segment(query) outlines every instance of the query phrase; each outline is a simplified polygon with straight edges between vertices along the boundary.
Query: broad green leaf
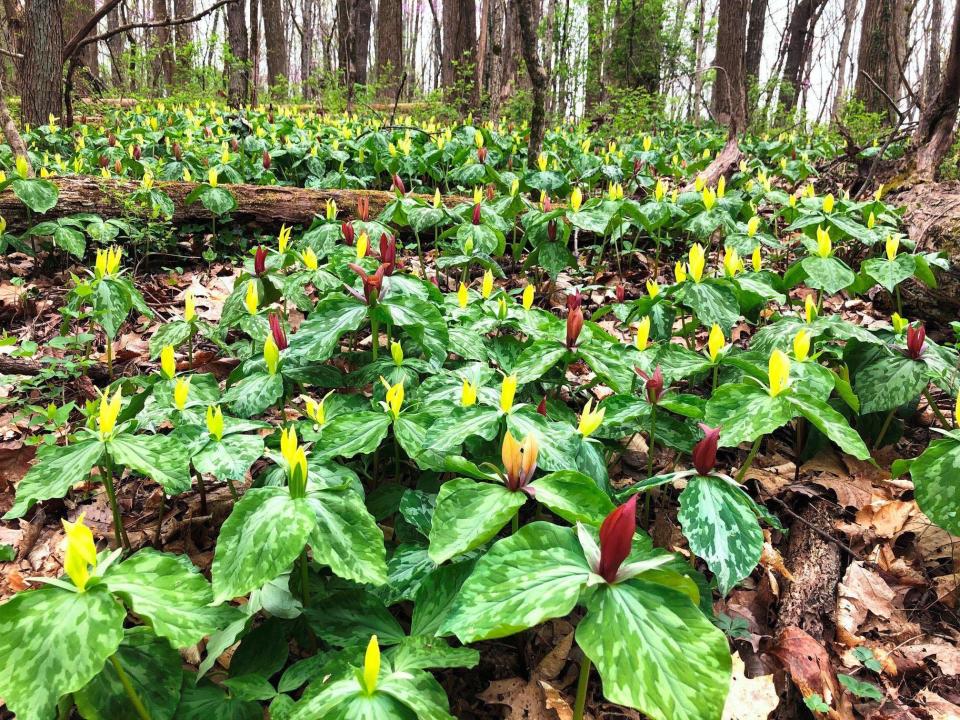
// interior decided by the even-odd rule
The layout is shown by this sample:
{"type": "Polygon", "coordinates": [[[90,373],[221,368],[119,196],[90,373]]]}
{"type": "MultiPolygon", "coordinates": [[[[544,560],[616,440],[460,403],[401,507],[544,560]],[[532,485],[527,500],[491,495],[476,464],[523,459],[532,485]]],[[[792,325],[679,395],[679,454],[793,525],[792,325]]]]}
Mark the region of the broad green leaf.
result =
{"type": "Polygon", "coordinates": [[[452,611],[445,622],[440,634],[454,633],[463,643],[509,636],[555,617],[564,617],[572,611],[591,573],[573,529],[560,527],[544,522],[534,522],[524,526],[516,533],[496,543],[477,563],[473,572],[463,586],[452,611]]]}
{"type": "Polygon", "coordinates": [[[45,213],[56,205],[58,197],[58,187],[47,179],[34,178],[24,179],[18,178],[13,180],[11,184],[14,195],[35,213],[45,213]]]}
{"type": "Polygon", "coordinates": [[[115,464],[128,468],[160,484],[168,495],[174,495],[184,492],[192,486],[189,471],[189,457],[187,449],[178,439],[171,435],[137,435],[121,433],[116,436],[105,445],[115,464]]]}
{"type": "Polygon", "coordinates": [[[601,524],[605,517],[613,510],[614,506],[606,492],[601,489],[593,479],[578,471],[568,470],[551,473],[533,482],[530,486],[533,491],[533,497],[556,514],[572,524],[579,522],[597,525],[601,524]]]}
{"type": "Polygon", "coordinates": [[[423,544],[402,543],[396,547],[387,562],[387,581],[380,590],[380,595],[386,605],[393,605],[402,601],[413,601],[415,595],[421,584],[437,566],[429,557],[427,546],[423,544]]]}
{"type": "Polygon", "coordinates": [[[206,680],[197,681],[189,674],[184,672],[180,700],[175,716],[176,720],[263,720],[263,709],[260,703],[232,697],[222,688],[206,680]]]}
{"type": "Polygon", "coordinates": [[[486,405],[474,405],[468,407],[454,406],[444,413],[437,415],[429,427],[425,444],[431,451],[440,452],[448,451],[461,446],[470,437],[479,436],[488,441],[492,440],[498,435],[500,426],[500,414],[497,409],[486,405]]]}
{"type": "Polygon", "coordinates": [[[874,258],[864,261],[862,267],[872,278],[889,292],[893,293],[897,285],[914,275],[917,265],[914,256],[907,253],[901,253],[892,261],[886,258],[874,258]]]}
{"type": "Polygon", "coordinates": [[[412,295],[391,295],[383,304],[388,310],[395,324],[404,328],[424,349],[429,357],[439,362],[446,358],[449,341],[447,326],[434,303],[422,300],[412,295]]]}
{"type": "Polygon", "coordinates": [[[735,295],[731,289],[723,285],[707,281],[697,283],[691,282],[684,283],[683,290],[683,302],[694,311],[701,323],[708,327],[716,323],[725,333],[736,323],[740,315],[738,303],[735,295]]]}
{"type": "Polygon", "coordinates": [[[376,450],[389,432],[391,418],[386,412],[360,411],[339,415],[324,426],[321,438],[314,449],[314,457],[319,458],[344,457],[349,458],[359,454],[369,454],[376,450]]]}
{"type": "MultiPolygon", "coordinates": [[[[126,630],[124,638],[115,655],[117,661],[149,713],[151,720],[171,720],[180,698],[181,678],[182,674],[180,656],[167,641],[152,634],[147,628],[137,627],[126,630]]],[[[79,692],[74,693],[74,699],[79,713],[86,720],[116,720],[120,718],[136,718],[137,714],[111,661],[106,663],[102,671],[79,692]]]]}
{"type": "Polygon", "coordinates": [[[458,478],[442,484],[438,495],[430,533],[429,556],[438,565],[456,556],[480,546],[492,538],[507,524],[526,501],[527,496],[523,491],[512,492],[502,485],[463,478],[458,478]]]}
{"type": "Polygon", "coordinates": [[[715,391],[707,403],[705,411],[705,423],[711,426],[718,426],[722,428],[720,442],[720,446],[733,446],[754,440],[758,437],[768,434],[788,423],[797,413],[797,409],[787,401],[785,393],[772,398],[766,390],[756,385],[748,384],[723,385],[715,391]]]}
{"type": "Polygon", "coordinates": [[[371,635],[376,634],[381,645],[393,645],[399,643],[406,637],[402,627],[380,599],[370,592],[360,589],[337,592],[321,598],[312,606],[306,610],[306,617],[320,639],[330,645],[341,647],[364,647],[369,641],[371,635]]]}
{"type": "Polygon", "coordinates": [[[415,596],[413,615],[411,622],[411,634],[432,636],[438,634],[457,597],[461,587],[474,568],[474,563],[469,561],[443,565],[437,568],[422,582],[415,596]]]}
{"type": "Polygon", "coordinates": [[[188,340],[194,328],[190,323],[182,320],[175,320],[160,325],[157,330],[150,339],[149,344],[150,357],[154,358],[158,357],[163,348],[168,345],[173,346],[175,349],[188,340]]]}
{"type": "Polygon", "coordinates": [[[861,414],[866,414],[891,410],[916,398],[928,384],[928,370],[924,363],[910,358],[898,353],[880,355],[873,361],[860,368],[854,376],[854,389],[861,402],[861,414]]]}
{"type": "Polygon", "coordinates": [[[587,603],[588,612],[576,629],[576,642],[597,668],[603,682],[603,695],[609,701],[637,709],[653,720],[720,720],[731,678],[731,659],[726,638],[684,593],[638,578],[614,585],[600,585],[587,603]]]}
{"type": "Polygon", "coordinates": [[[290,340],[288,355],[292,358],[301,358],[318,362],[328,359],[333,353],[341,336],[360,327],[367,315],[367,306],[354,298],[341,295],[329,295],[320,301],[290,340]]]}
{"type": "Polygon", "coordinates": [[[288,568],[299,555],[317,525],[314,514],[305,499],[293,499],[286,488],[266,487],[249,490],[235,506],[222,527],[218,539],[212,567],[214,602],[219,603],[245,594],[271,580],[288,568]]]}
{"type": "Polygon", "coordinates": [[[430,673],[414,670],[401,670],[385,677],[377,684],[377,692],[394,698],[412,711],[419,720],[456,720],[449,712],[449,704],[445,690],[430,673]]]}
{"type": "Polygon", "coordinates": [[[243,480],[252,464],[263,455],[264,446],[263,439],[256,435],[235,434],[224,436],[220,442],[213,438],[192,459],[194,466],[199,473],[211,475],[220,480],[243,480]]]}
{"type": "Polygon", "coordinates": [[[916,500],[922,511],[935,523],[954,535],[960,535],[960,487],[956,481],[960,474],[960,444],[955,437],[934,440],[920,456],[913,460],[909,467],[910,474],[915,486],[916,500]]]}
{"type": "Polygon", "coordinates": [[[71,487],[87,479],[92,467],[97,464],[103,453],[103,444],[97,439],[91,438],[81,440],[69,445],[41,445],[34,464],[18,484],[14,506],[4,515],[3,520],[15,519],[22,516],[38,501],[65,496],[71,487]]]}
{"type": "Polygon", "coordinates": [[[383,534],[366,508],[361,496],[351,489],[309,490],[306,503],[314,518],[314,525],[308,540],[314,561],[329,566],[334,573],[340,577],[360,583],[379,585],[386,583],[387,575],[383,534]]]}
{"type": "Polygon", "coordinates": [[[479,661],[479,653],[471,648],[459,647],[451,647],[444,639],[424,636],[412,636],[403,638],[398,646],[389,653],[389,661],[396,671],[408,671],[443,668],[464,667],[470,668],[476,666],[479,661]]]}
{"type": "Polygon", "coordinates": [[[232,411],[242,418],[248,418],[261,413],[279,401],[283,396],[283,376],[279,373],[272,375],[266,372],[256,372],[241,379],[229,387],[224,394],[222,399],[225,404],[229,405],[232,411]]]}
{"type": "Polygon", "coordinates": [[[113,565],[104,576],[104,581],[110,591],[120,596],[124,601],[141,619],[152,627],[154,634],[166,639],[176,648],[192,646],[208,635],[238,619],[240,612],[230,606],[210,607],[213,594],[209,583],[192,564],[186,555],[165,554],[150,548],[144,548],[123,562],[113,565]]]}
{"type": "Polygon", "coordinates": [[[521,384],[531,382],[538,379],[559,362],[567,352],[567,347],[555,340],[546,339],[536,341],[522,352],[512,369],[521,384]]]}
{"type": "Polygon", "coordinates": [[[311,694],[308,687],[308,695],[296,705],[288,720],[316,720],[320,718],[324,720],[383,720],[387,718],[399,720],[415,720],[417,716],[399,701],[380,692],[368,696],[363,692],[356,677],[347,678],[326,683],[319,691],[311,694]]]}
{"type": "Polygon", "coordinates": [[[201,204],[215,216],[223,215],[230,212],[236,208],[237,203],[231,192],[225,188],[221,187],[211,188],[205,190],[200,196],[201,204]]]}
{"type": "Polygon", "coordinates": [[[697,476],[690,479],[679,499],[680,507],[678,517],[692,552],[705,560],[717,579],[721,594],[725,595],[740,581],[749,575],[758,564],[763,547],[763,534],[753,510],[743,499],[742,494],[727,481],[714,476],[697,476]]]}
{"type": "Polygon", "coordinates": [[[52,720],[60,696],[83,689],[102,669],[107,660],[117,649],[123,638],[124,608],[102,584],[90,585],[86,592],[72,592],[54,587],[18,593],[0,607],[0,655],[4,660],[4,672],[0,674],[0,695],[19,720],[52,720]]]}
{"type": "Polygon", "coordinates": [[[836,258],[832,257],[825,258],[817,256],[813,256],[802,259],[801,264],[807,275],[806,284],[811,288],[823,290],[830,294],[834,294],[852,284],[855,279],[854,273],[842,262],[836,258]]]}
{"type": "Polygon", "coordinates": [[[573,427],[565,423],[549,421],[537,413],[534,407],[528,406],[514,409],[507,417],[507,426],[514,437],[519,440],[533,434],[538,442],[538,466],[548,471],[571,469],[577,466],[577,456],[581,438],[573,427]]]}
{"type": "Polygon", "coordinates": [[[791,393],[786,396],[788,401],[812,424],[846,453],[862,460],[870,459],[870,452],[857,432],[852,428],[844,417],[825,402],[817,398],[800,393],[791,393]]]}

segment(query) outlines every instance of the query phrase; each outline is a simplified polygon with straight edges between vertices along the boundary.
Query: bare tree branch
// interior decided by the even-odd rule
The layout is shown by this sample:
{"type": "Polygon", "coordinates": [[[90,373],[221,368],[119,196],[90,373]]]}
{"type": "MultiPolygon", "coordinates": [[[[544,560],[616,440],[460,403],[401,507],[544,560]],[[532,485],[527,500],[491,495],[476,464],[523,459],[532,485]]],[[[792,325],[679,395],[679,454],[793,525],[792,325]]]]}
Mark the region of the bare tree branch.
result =
{"type": "Polygon", "coordinates": [[[240,0],[220,0],[208,8],[188,17],[173,18],[162,21],[140,22],[126,24],[80,41],[77,49],[131,30],[141,28],[147,29],[152,28],[173,26],[195,22],[225,5],[237,2],[240,0]]]}

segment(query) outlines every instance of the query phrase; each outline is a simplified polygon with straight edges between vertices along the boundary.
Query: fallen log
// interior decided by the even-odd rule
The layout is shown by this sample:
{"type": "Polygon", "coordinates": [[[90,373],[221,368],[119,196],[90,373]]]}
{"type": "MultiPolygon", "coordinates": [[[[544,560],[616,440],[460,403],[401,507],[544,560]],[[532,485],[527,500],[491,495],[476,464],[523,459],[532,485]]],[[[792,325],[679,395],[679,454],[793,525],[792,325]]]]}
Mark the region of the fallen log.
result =
{"type": "MultiPolygon", "coordinates": [[[[369,204],[370,217],[376,217],[395,196],[391,191],[340,189],[307,189],[294,187],[236,184],[221,186],[230,190],[237,202],[237,207],[229,216],[235,220],[255,223],[269,228],[284,225],[309,224],[315,216],[323,214],[328,200],[336,201],[340,220],[358,219],[358,202],[364,198],[369,204]]],[[[96,213],[105,218],[126,217],[137,214],[128,199],[130,194],[142,186],[134,181],[106,179],[89,176],[53,178],[60,192],[56,206],[43,215],[29,214],[27,208],[8,190],[0,194],[0,216],[5,218],[11,230],[26,230],[29,224],[84,212],[96,213]]],[[[187,205],[186,198],[198,183],[176,182],[159,182],[154,186],[169,195],[174,205],[173,222],[208,221],[214,216],[198,201],[187,205]]],[[[470,201],[462,196],[448,196],[442,199],[447,207],[470,201]]],[[[423,200],[432,201],[432,196],[422,195],[423,200]]]]}

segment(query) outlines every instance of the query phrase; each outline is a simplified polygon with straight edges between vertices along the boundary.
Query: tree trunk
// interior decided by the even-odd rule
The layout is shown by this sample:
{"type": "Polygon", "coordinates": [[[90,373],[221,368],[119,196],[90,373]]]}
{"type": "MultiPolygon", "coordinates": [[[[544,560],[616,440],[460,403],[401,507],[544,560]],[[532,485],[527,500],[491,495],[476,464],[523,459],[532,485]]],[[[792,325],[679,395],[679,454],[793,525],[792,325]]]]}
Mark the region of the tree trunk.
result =
{"type": "Polygon", "coordinates": [[[927,54],[923,77],[924,90],[923,95],[923,102],[924,108],[932,103],[940,86],[941,64],[941,41],[943,18],[943,0],[931,0],[930,27],[926,34],[929,39],[927,54]]]}
{"type": "Polygon", "coordinates": [[[746,128],[746,96],[744,60],[745,56],[747,0],[720,0],[715,61],[716,75],[711,104],[713,117],[717,122],[729,127],[731,136],[741,133],[746,128]]]}
{"type": "Polygon", "coordinates": [[[858,0],[844,0],[843,23],[843,28],[838,55],[834,101],[831,114],[831,120],[836,122],[845,101],[846,83],[846,68],[849,60],[851,35],[857,8],[858,0]]]}
{"type": "MultiPolygon", "coordinates": [[[[63,0],[63,32],[66,39],[73,37],[76,32],[81,29],[89,17],[95,13],[96,6],[93,0],[63,0]]],[[[79,50],[77,56],[79,63],[87,67],[95,78],[98,74],[98,57],[96,45],[90,44],[79,50]]]]}
{"type": "Polygon", "coordinates": [[[250,49],[248,55],[251,64],[250,75],[250,102],[255,105],[258,101],[258,94],[260,82],[260,0],[250,0],[250,49]]]}
{"type": "Polygon", "coordinates": [[[354,29],[355,37],[354,58],[354,82],[361,85],[366,85],[368,80],[368,67],[371,32],[372,9],[371,0],[351,0],[354,10],[354,29]]]}
{"type": "Polygon", "coordinates": [[[932,180],[953,142],[960,98],[960,0],[954,10],[951,41],[946,64],[939,89],[932,101],[923,110],[913,140],[916,147],[914,174],[917,179],[932,180]]]}
{"type": "MultiPolygon", "coordinates": [[[[193,68],[195,50],[193,46],[194,36],[194,28],[192,23],[174,26],[174,39],[176,62],[176,70],[179,82],[186,82],[193,68]]],[[[174,17],[190,17],[196,12],[193,0],[174,0],[174,17]]]]}
{"type": "Polygon", "coordinates": [[[442,13],[443,51],[441,78],[445,88],[456,90],[453,99],[464,108],[476,104],[477,87],[475,74],[476,54],[476,0],[444,0],[442,13]]]}
{"type": "Polygon", "coordinates": [[[898,115],[894,104],[898,101],[902,82],[900,70],[905,58],[906,10],[905,0],[866,0],[861,27],[861,36],[857,62],[858,74],[855,86],[855,96],[862,101],[866,110],[870,112],[884,114],[892,121],[898,115]]]}
{"type": "Polygon", "coordinates": [[[301,54],[300,58],[301,64],[301,92],[304,98],[310,99],[314,94],[314,87],[311,79],[314,64],[313,55],[315,36],[315,17],[316,11],[315,0],[303,0],[303,30],[301,44],[301,54]]]}
{"type": "Polygon", "coordinates": [[[616,5],[610,47],[607,55],[608,63],[604,78],[607,83],[654,93],[659,89],[660,68],[663,57],[663,49],[661,39],[663,19],[663,4],[636,0],[620,0],[616,5]]]}
{"type": "Polygon", "coordinates": [[[512,0],[516,8],[521,37],[521,47],[526,67],[533,89],[533,106],[531,112],[527,164],[532,170],[535,166],[542,147],[546,124],[546,96],[548,88],[548,77],[538,55],[536,29],[533,18],[532,0],[512,0]]]}
{"type": "Polygon", "coordinates": [[[704,80],[704,56],[706,44],[705,39],[705,0],[697,0],[697,27],[694,46],[695,60],[695,69],[693,82],[691,83],[688,107],[688,119],[692,121],[698,121],[700,117],[704,80]]]}
{"type": "Polygon", "coordinates": [[[436,62],[435,71],[434,86],[439,88],[441,81],[441,75],[443,52],[442,32],[439,15],[436,8],[436,4],[437,0],[427,0],[431,11],[433,31],[433,42],[436,62]]]}
{"type": "Polygon", "coordinates": [[[380,0],[378,10],[376,45],[377,49],[376,56],[377,80],[383,87],[384,97],[395,98],[404,66],[403,59],[403,0],[380,0]]]}
{"type": "Polygon", "coordinates": [[[49,115],[59,117],[61,113],[63,66],[62,54],[64,42],[62,24],[62,0],[28,0],[25,7],[24,56],[21,62],[21,105],[22,121],[35,126],[47,122],[49,115]]]}
{"type": "Polygon", "coordinates": [[[585,96],[585,113],[588,117],[591,112],[602,99],[603,89],[603,72],[605,21],[605,9],[604,0],[588,0],[587,7],[587,62],[585,96]]]}
{"type": "Polygon", "coordinates": [[[354,84],[364,85],[367,81],[367,64],[369,52],[370,27],[372,11],[370,0],[337,0],[338,44],[338,55],[340,67],[348,92],[348,98],[352,101],[354,84]]]}
{"type": "Polygon", "coordinates": [[[227,27],[228,43],[231,57],[226,69],[228,77],[228,101],[233,107],[238,107],[249,101],[249,73],[248,38],[245,2],[230,3],[227,7],[227,27]]]}
{"type": "Polygon", "coordinates": [[[800,0],[795,7],[787,29],[788,37],[786,56],[782,78],[780,104],[786,113],[792,114],[796,111],[797,103],[801,88],[801,76],[809,58],[812,37],[819,14],[819,9],[826,0],[800,0]]]}
{"type": "Polygon", "coordinates": [[[288,40],[283,15],[283,7],[282,0],[262,0],[262,10],[264,25],[264,36],[266,40],[266,53],[268,84],[272,88],[286,81],[289,75],[289,67],[288,40]]]}
{"type": "Polygon", "coordinates": [[[759,73],[762,56],[762,49],[768,0],[751,0],[749,13],[745,55],[745,73],[749,83],[756,83],[759,77],[759,73]]]}
{"type": "MultiPolygon", "coordinates": [[[[157,54],[154,72],[155,88],[168,88],[173,84],[174,66],[174,58],[172,52],[170,27],[158,27],[153,30],[153,44],[157,54]]],[[[153,21],[158,22],[168,21],[169,17],[168,5],[167,0],[152,0],[153,21]]]]}
{"type": "MultiPolygon", "coordinates": [[[[110,57],[111,81],[114,88],[123,88],[124,84],[124,77],[122,60],[124,51],[125,42],[123,33],[118,33],[106,41],[107,46],[110,57]]],[[[107,30],[115,30],[120,27],[120,6],[118,6],[107,15],[107,30]]]]}

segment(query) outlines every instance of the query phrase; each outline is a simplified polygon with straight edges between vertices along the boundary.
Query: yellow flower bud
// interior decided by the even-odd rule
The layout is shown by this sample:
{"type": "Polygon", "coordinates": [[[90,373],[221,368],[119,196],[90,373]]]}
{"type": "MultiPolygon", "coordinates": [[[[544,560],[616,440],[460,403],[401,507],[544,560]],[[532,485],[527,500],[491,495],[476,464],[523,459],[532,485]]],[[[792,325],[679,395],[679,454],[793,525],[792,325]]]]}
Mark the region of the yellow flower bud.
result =
{"type": "Polygon", "coordinates": [[[823,198],[822,206],[823,212],[828,214],[832,212],[834,208],[835,204],[835,199],[833,194],[828,194],[823,198]]]}
{"type": "Polygon", "coordinates": [[[391,386],[385,378],[381,377],[381,381],[387,390],[384,405],[385,410],[390,413],[393,418],[397,419],[399,416],[404,397],[404,389],[402,383],[398,383],[391,386]]]}
{"type": "Polygon", "coordinates": [[[398,366],[402,364],[404,357],[403,349],[400,343],[396,341],[392,341],[390,346],[390,350],[392,358],[394,362],[398,366]]]}
{"type": "Polygon", "coordinates": [[[462,309],[466,307],[468,303],[469,297],[468,290],[465,284],[461,282],[458,287],[457,296],[459,307],[462,309]]]}
{"type": "Polygon", "coordinates": [[[817,255],[820,257],[825,258],[830,256],[832,252],[832,242],[828,231],[821,226],[818,226],[816,234],[817,246],[817,255]]]}
{"type": "Polygon", "coordinates": [[[754,215],[748,220],[747,225],[747,233],[748,237],[754,237],[758,231],[760,224],[760,220],[759,216],[754,215]]]}
{"type": "Polygon", "coordinates": [[[259,303],[259,299],[257,286],[255,280],[248,280],[244,304],[250,315],[256,315],[259,303]]]}
{"type": "Polygon", "coordinates": [[[660,288],[658,284],[655,280],[647,280],[646,283],[646,289],[650,298],[656,298],[660,291],[660,288]]]}
{"type": "Polygon", "coordinates": [[[753,248],[751,259],[753,269],[756,273],[760,271],[762,266],[762,261],[761,250],[759,244],[753,248]]]}
{"type": "Polygon", "coordinates": [[[500,407],[502,411],[506,413],[510,411],[513,406],[517,385],[517,375],[508,375],[503,378],[500,395],[500,407]]]}
{"type": "Polygon", "coordinates": [[[892,261],[895,260],[899,247],[899,238],[891,235],[886,238],[885,249],[888,260],[892,261]]]}
{"type": "Polygon", "coordinates": [[[651,318],[648,316],[643,317],[638,325],[636,339],[635,343],[638,350],[643,351],[649,346],[649,338],[651,327],[651,318]]]}
{"type": "Polygon", "coordinates": [[[481,294],[484,299],[489,298],[493,290],[493,275],[491,270],[486,270],[483,276],[481,288],[481,294]]]}
{"type": "Polygon", "coordinates": [[[121,387],[118,386],[112,399],[108,391],[101,396],[99,403],[99,409],[97,421],[101,439],[107,439],[113,432],[115,428],[117,418],[120,412],[122,404],[121,387]]]}
{"type": "Polygon", "coordinates": [[[369,240],[366,232],[361,232],[356,242],[356,253],[358,259],[362,259],[366,255],[369,245],[369,240]]]}
{"type": "Polygon", "coordinates": [[[162,348],[160,356],[161,362],[161,368],[162,372],[168,379],[172,379],[176,373],[176,363],[174,349],[172,345],[167,345],[162,348]]]}
{"type": "Polygon", "coordinates": [[[280,352],[278,347],[272,336],[268,336],[264,344],[263,353],[264,360],[269,374],[274,376],[277,372],[280,359],[280,352]]]}
{"type": "Polygon", "coordinates": [[[662,202],[665,196],[666,192],[666,185],[662,178],[658,178],[654,190],[654,197],[657,202],[662,202]]]}
{"type": "Polygon", "coordinates": [[[578,431],[584,438],[593,433],[602,423],[605,413],[605,408],[597,410],[592,407],[592,398],[587,401],[581,414],[578,426],[578,431]]]}
{"type": "Polygon", "coordinates": [[[372,635],[365,653],[363,673],[363,689],[367,695],[372,695],[376,689],[381,666],[381,657],[376,634],[372,635]]]}
{"type": "Polygon", "coordinates": [[[701,281],[705,265],[705,251],[702,245],[698,243],[694,243],[691,247],[688,254],[689,272],[694,282],[698,283],[701,281]]]}
{"type": "Polygon", "coordinates": [[[805,317],[808,324],[812,322],[817,317],[818,311],[812,294],[808,294],[805,298],[804,304],[805,308],[805,317]]]}
{"type": "Polygon", "coordinates": [[[677,261],[674,268],[675,274],[675,279],[677,283],[681,283],[686,281],[687,277],[686,266],[679,261],[677,261]]]}
{"type": "Polygon", "coordinates": [[[533,284],[527,283],[524,288],[522,295],[522,306],[525,310],[529,310],[533,306],[535,289],[533,284]]]}
{"type": "Polygon", "coordinates": [[[85,514],[81,513],[76,522],[72,523],[66,520],[61,520],[66,536],[66,546],[63,566],[67,575],[78,590],[83,593],[90,578],[89,566],[96,567],[97,561],[96,548],[91,530],[84,523],[85,514]]]}
{"type": "Polygon", "coordinates": [[[184,297],[184,318],[186,322],[192,322],[196,316],[196,305],[194,296],[191,290],[187,290],[184,297]]]}
{"type": "Polygon", "coordinates": [[[811,340],[809,335],[805,329],[800,329],[793,339],[793,344],[794,356],[799,362],[803,362],[808,358],[811,345],[811,340]]]}
{"type": "Polygon", "coordinates": [[[218,441],[222,440],[224,429],[224,423],[222,411],[219,405],[215,406],[211,405],[207,407],[206,416],[206,425],[209,435],[218,441]]]}
{"type": "Polygon", "coordinates": [[[771,355],[769,361],[768,372],[770,388],[770,396],[775,397],[788,387],[790,383],[789,375],[790,371],[790,361],[787,355],[777,348],[771,355]]]}
{"type": "Polygon", "coordinates": [[[712,362],[716,362],[720,352],[724,347],[726,343],[724,335],[718,324],[714,323],[711,328],[708,338],[708,352],[712,362]]]}
{"type": "Polygon", "coordinates": [[[579,187],[574,187],[570,197],[570,207],[574,212],[578,212],[582,204],[583,198],[583,194],[579,187]]]}
{"type": "Polygon", "coordinates": [[[190,387],[190,378],[179,378],[174,386],[173,393],[174,405],[178,410],[183,411],[185,407],[188,398],[190,387]]]}
{"type": "Polygon", "coordinates": [[[318,259],[316,254],[311,247],[307,247],[304,251],[301,257],[305,267],[311,271],[316,271],[318,268],[318,259]]]}
{"type": "Polygon", "coordinates": [[[208,183],[211,187],[216,188],[218,184],[218,174],[216,168],[211,167],[208,172],[208,183]]]}
{"type": "Polygon", "coordinates": [[[466,378],[463,381],[461,396],[461,405],[464,407],[468,407],[476,404],[477,398],[477,387],[469,382],[466,378]]]}

